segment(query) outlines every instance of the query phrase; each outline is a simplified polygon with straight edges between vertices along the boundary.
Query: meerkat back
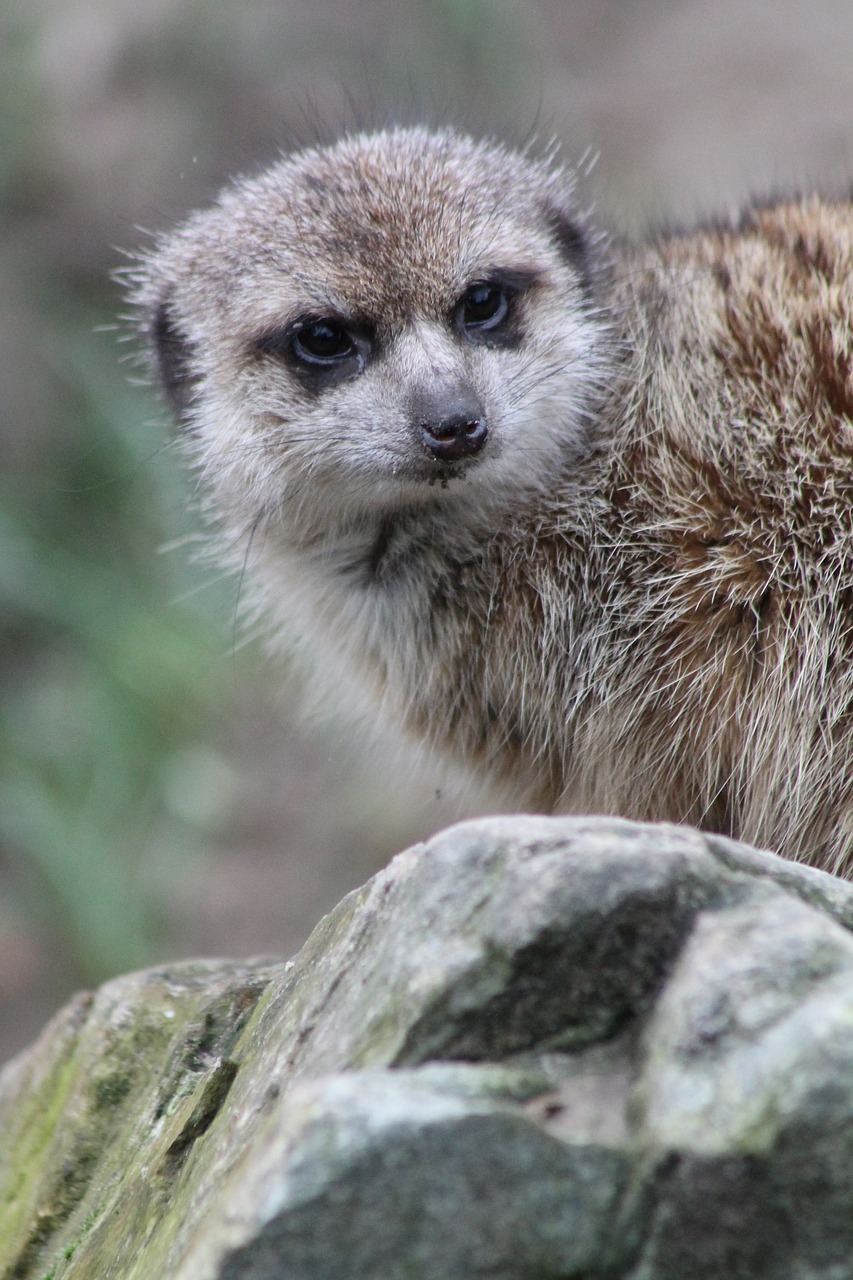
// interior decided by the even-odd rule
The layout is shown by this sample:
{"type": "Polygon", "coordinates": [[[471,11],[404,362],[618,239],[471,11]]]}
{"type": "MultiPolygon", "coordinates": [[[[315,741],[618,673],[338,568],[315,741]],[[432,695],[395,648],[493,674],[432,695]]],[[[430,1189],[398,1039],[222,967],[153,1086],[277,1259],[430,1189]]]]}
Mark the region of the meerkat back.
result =
{"type": "Polygon", "coordinates": [[[361,713],[395,725],[500,786],[517,805],[692,822],[842,871],[853,857],[853,761],[851,649],[853,386],[849,348],[853,219],[848,205],[806,200],[753,211],[741,221],[629,249],[600,234],[576,205],[573,176],[558,166],[446,131],[402,130],[353,137],[285,159],[260,176],[238,182],[137,262],[131,287],[160,377],[207,493],[212,536],[221,557],[248,573],[248,606],[277,643],[306,651],[319,680],[350,689],[361,713]]]}

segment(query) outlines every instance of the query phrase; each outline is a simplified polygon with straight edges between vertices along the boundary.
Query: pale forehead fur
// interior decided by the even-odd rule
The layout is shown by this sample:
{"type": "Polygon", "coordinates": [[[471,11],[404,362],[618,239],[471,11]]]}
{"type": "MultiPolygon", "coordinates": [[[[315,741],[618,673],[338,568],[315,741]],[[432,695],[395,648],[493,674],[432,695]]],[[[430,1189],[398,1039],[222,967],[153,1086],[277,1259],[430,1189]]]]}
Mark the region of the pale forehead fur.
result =
{"type": "Polygon", "coordinates": [[[214,207],[191,218],[176,234],[160,245],[141,302],[150,305],[152,290],[173,289],[184,313],[197,309],[212,321],[211,300],[219,315],[238,325],[249,301],[253,326],[283,323],[282,303],[322,313],[332,308],[392,325],[404,324],[415,316],[443,316],[478,272],[502,265],[516,269],[540,265],[543,255],[554,255],[550,226],[556,209],[567,206],[573,183],[566,170],[447,131],[436,133],[417,128],[348,137],[328,148],[307,150],[285,159],[257,177],[240,180],[221,194],[214,207]]]}

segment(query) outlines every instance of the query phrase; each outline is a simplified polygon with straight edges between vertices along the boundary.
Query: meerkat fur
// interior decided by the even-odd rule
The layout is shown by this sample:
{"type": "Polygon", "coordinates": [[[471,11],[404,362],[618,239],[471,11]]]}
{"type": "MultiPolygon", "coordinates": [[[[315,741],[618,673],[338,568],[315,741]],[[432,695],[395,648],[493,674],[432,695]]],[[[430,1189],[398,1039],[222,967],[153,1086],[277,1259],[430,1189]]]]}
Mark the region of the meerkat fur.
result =
{"type": "Polygon", "coordinates": [[[555,162],[443,131],[415,128],[360,135],[283,159],[260,176],[238,181],[139,259],[129,274],[132,300],[207,499],[220,558],[246,570],[248,607],[283,647],[300,647],[326,684],[499,787],[516,806],[694,823],[845,874],[853,868],[853,205],[811,197],[749,208],[740,218],[630,246],[602,234],[578,202],[573,174],[555,162]]]}

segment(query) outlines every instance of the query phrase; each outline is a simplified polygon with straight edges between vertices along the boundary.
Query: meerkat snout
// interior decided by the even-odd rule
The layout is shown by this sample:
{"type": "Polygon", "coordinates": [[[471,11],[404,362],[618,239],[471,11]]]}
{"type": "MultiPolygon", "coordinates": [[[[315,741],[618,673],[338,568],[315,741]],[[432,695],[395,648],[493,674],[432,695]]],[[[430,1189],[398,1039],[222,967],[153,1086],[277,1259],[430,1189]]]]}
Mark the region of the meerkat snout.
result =
{"type": "Polygon", "coordinates": [[[218,554],[241,573],[243,599],[281,647],[300,646],[338,702],[342,692],[498,786],[518,805],[691,822],[839,871],[853,868],[853,211],[850,201],[797,200],[750,209],[739,219],[629,247],[600,233],[575,201],[575,178],[560,165],[444,130],[394,129],[299,153],[232,187],[143,257],[129,275],[142,326],[202,482],[218,554]]]}
{"type": "Polygon", "coordinates": [[[481,402],[472,388],[464,384],[448,388],[433,388],[416,392],[412,401],[412,417],[419,430],[423,444],[429,455],[439,462],[454,462],[478,454],[486,443],[488,435],[488,426],[481,402]]]}

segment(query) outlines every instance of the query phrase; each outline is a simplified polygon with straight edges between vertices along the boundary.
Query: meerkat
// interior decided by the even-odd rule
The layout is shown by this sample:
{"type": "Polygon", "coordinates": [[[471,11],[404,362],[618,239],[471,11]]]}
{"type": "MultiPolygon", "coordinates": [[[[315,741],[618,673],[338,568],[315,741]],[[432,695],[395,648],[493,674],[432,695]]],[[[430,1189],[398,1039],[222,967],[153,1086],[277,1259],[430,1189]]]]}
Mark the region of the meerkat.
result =
{"type": "Polygon", "coordinates": [[[235,185],[140,257],[130,273],[132,297],[212,514],[221,556],[246,574],[249,605],[279,644],[302,647],[324,684],[498,786],[519,807],[691,823],[845,874],[853,869],[853,205],[812,198],[750,208],[739,218],[629,246],[602,232],[577,198],[575,176],[558,162],[445,131],[398,128],[300,152],[235,185]]]}

